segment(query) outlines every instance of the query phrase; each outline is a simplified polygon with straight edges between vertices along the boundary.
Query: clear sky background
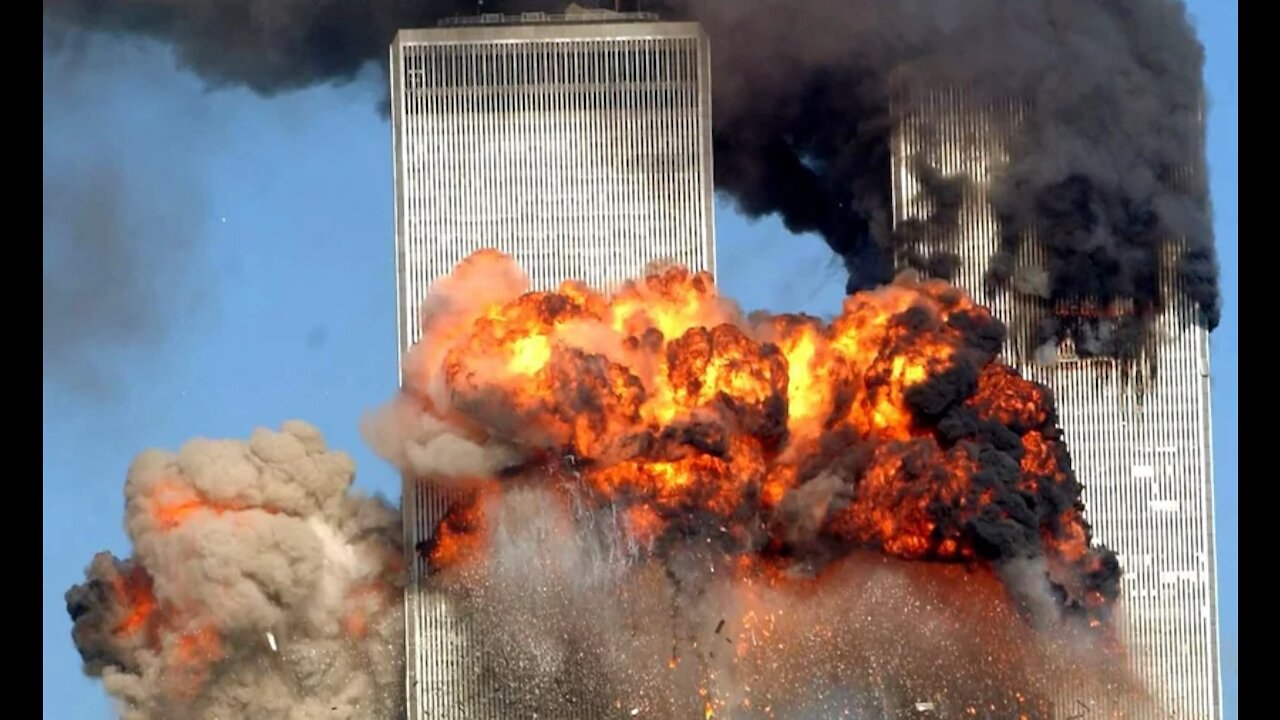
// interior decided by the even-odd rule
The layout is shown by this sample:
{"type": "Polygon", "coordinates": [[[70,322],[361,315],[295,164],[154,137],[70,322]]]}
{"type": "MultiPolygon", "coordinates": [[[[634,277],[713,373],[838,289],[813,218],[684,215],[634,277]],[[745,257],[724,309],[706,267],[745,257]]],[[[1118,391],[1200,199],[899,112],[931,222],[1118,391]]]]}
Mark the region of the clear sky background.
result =
{"type": "MultiPolygon", "coordinates": [[[[82,676],[62,596],[98,550],[130,554],[123,528],[123,483],[130,460],[147,447],[174,448],[194,436],[246,438],[253,429],[300,417],[321,427],[331,444],[357,459],[357,487],[398,499],[399,477],[364,447],[356,428],[361,415],[389,398],[397,386],[390,127],[375,110],[381,79],[263,99],[237,89],[208,92],[195,77],[177,67],[166,47],[126,39],[100,38],[74,51],[46,49],[44,63],[45,277],[45,318],[43,533],[44,717],[58,720],[111,719],[111,706],[98,685],[82,676]],[[91,226],[119,251],[114,262],[51,244],[51,227],[91,226]]],[[[1238,9],[1236,0],[1194,0],[1190,4],[1208,54],[1209,158],[1225,311],[1212,340],[1213,409],[1222,655],[1228,719],[1238,717],[1238,9]]],[[[718,270],[723,288],[747,307],[829,314],[839,307],[845,275],[819,238],[790,236],[775,220],[749,224],[722,205],[717,209],[718,270]]]]}

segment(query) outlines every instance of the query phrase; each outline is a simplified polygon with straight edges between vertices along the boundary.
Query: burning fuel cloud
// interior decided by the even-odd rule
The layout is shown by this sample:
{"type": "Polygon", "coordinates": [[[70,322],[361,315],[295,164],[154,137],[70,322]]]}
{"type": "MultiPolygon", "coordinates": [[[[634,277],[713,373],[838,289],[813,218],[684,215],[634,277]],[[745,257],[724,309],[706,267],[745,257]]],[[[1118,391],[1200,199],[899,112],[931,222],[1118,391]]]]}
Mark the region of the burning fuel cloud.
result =
{"type": "Polygon", "coordinates": [[[1109,625],[1120,573],[1114,554],[1094,544],[1048,392],[994,360],[1005,331],[989,313],[943,282],[909,279],[851,296],[830,324],[804,316],[744,315],[703,275],[672,267],[605,295],[571,282],[552,292],[528,292],[525,277],[509,257],[487,250],[472,256],[434,285],[422,309],[422,340],[405,359],[405,387],[392,404],[366,421],[365,435],[382,455],[455,499],[429,541],[417,547],[431,586],[454,598],[473,620],[487,671],[524,712],[559,717],[586,699],[592,717],[628,709],[663,718],[705,713],[767,718],[869,711],[885,693],[947,698],[953,709],[978,707],[1039,717],[1054,682],[1119,661],[1109,625]]]}
{"type": "MultiPolygon", "coordinates": [[[[1203,52],[1179,0],[905,0],[889,3],[872,0],[655,0],[641,5],[670,19],[699,19],[712,38],[716,185],[748,216],[779,215],[791,231],[820,233],[849,270],[848,291],[878,286],[892,279],[889,132],[899,118],[890,99],[895,72],[909,65],[913,84],[958,84],[979,101],[1017,97],[1029,103],[1009,166],[993,180],[993,195],[1005,237],[1004,247],[987,264],[990,283],[1032,296],[1047,310],[1069,301],[1133,300],[1138,316],[1171,300],[1158,278],[1164,254],[1175,263],[1182,290],[1199,305],[1203,323],[1216,327],[1220,310],[1210,214],[1202,169],[1203,52]],[[1027,242],[1038,245],[1046,267],[1034,283],[1017,282],[1014,259],[1027,242]]],[[[172,2],[168,0],[45,0],[45,14],[55,25],[152,36],[172,43],[181,62],[216,86],[241,84],[267,95],[316,84],[348,82],[369,62],[385,62],[387,45],[397,28],[429,26],[442,17],[483,12],[562,11],[563,0],[389,0],[317,3],[258,0],[172,2]]],[[[1107,354],[1123,354],[1144,337],[1123,328],[1106,343],[1083,342],[1107,354]]],[[[944,275],[955,259],[943,252],[922,264],[944,275]]],[[[1070,328],[1053,326],[1043,332],[1062,334],[1070,328]]]]}
{"type": "Polygon", "coordinates": [[[290,422],[279,433],[259,429],[248,442],[193,439],[177,453],[146,451],[133,462],[126,485],[126,526],[135,554],[125,561],[100,552],[87,570],[87,581],[67,591],[67,608],[74,622],[73,637],[89,674],[101,678],[105,689],[117,699],[124,720],[243,718],[396,718],[403,703],[402,549],[399,514],[382,502],[348,493],[355,467],[347,455],[327,450],[318,430],[302,422],[290,422]]]}
{"type": "MultiPolygon", "coordinates": [[[[719,296],[710,276],[672,267],[605,296],[571,281],[555,292],[528,292],[524,275],[507,255],[486,250],[471,256],[434,286],[423,308],[423,338],[406,359],[406,390],[389,409],[365,426],[376,449],[403,469],[471,492],[493,480],[533,473],[552,485],[578,482],[600,507],[619,513],[628,538],[661,556],[673,540],[707,533],[727,553],[818,570],[854,547],[873,546],[901,559],[942,561],[1046,559],[1067,606],[1101,614],[1117,593],[1115,556],[1092,547],[1077,484],[1047,391],[995,361],[1005,330],[990,313],[944,282],[906,279],[849,297],[840,316],[828,324],[806,316],[742,315],[733,302],[719,296]]],[[[469,555],[485,533],[479,504],[460,503],[427,553],[437,570],[469,555]]]]}

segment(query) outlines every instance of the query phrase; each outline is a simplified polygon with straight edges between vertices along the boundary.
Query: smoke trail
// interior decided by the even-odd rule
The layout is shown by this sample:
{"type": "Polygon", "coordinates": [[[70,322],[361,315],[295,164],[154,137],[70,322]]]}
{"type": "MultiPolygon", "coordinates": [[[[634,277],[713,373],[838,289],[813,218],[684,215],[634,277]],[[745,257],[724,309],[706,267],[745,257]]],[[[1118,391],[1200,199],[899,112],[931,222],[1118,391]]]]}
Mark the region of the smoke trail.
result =
{"type": "Polygon", "coordinates": [[[101,678],[125,720],[253,718],[394,718],[403,704],[403,628],[400,593],[401,537],[399,514],[380,501],[348,493],[355,469],[348,455],[327,450],[318,430],[302,422],[290,422],[278,433],[259,429],[248,442],[193,439],[176,454],[152,450],[136,457],[126,483],[126,525],[135,555],[123,562],[104,552],[94,558],[84,583],[67,591],[67,606],[74,623],[73,637],[89,674],[101,678]]]}
{"type": "MultiPolygon", "coordinates": [[[[123,78],[139,84],[158,82],[165,68],[155,62],[157,54],[120,42],[46,43],[43,88],[45,134],[43,153],[43,356],[46,379],[94,400],[105,399],[115,390],[116,352],[153,348],[165,338],[175,320],[193,310],[192,296],[213,280],[189,273],[193,253],[199,250],[206,199],[200,173],[193,168],[199,153],[170,151],[149,117],[130,110],[128,128],[120,131],[150,137],[153,152],[125,153],[98,129],[85,133],[84,118],[116,120],[120,110],[137,102],[110,94],[123,78]]],[[[205,141],[214,126],[206,113],[179,94],[151,112],[205,141]]]]}
{"type": "MultiPolygon", "coordinates": [[[[958,83],[979,99],[1021,98],[1030,102],[1018,148],[993,187],[1007,246],[989,261],[989,281],[998,287],[1013,283],[1013,259],[1022,243],[1037,242],[1048,265],[1036,291],[1050,308],[1059,301],[1133,299],[1142,311],[1169,302],[1157,279],[1163,253],[1174,255],[1183,291],[1199,304],[1205,324],[1215,327],[1220,311],[1215,252],[1202,171],[1202,49],[1178,0],[1027,0],[904,0],[900,2],[803,0],[660,0],[642,4],[671,18],[696,18],[712,36],[716,183],[748,215],[778,214],[792,232],[818,232],[846,262],[849,292],[886,283],[892,274],[888,135],[898,118],[890,101],[893,74],[909,66],[917,83],[958,83]]],[[[349,81],[366,62],[385,62],[387,44],[398,28],[430,25],[443,16],[474,13],[479,5],[459,0],[312,3],[263,0],[172,2],[165,0],[46,0],[46,15],[71,26],[144,35],[172,42],[183,62],[214,85],[244,84],[266,95],[318,83],[349,81]]],[[[484,2],[483,12],[560,11],[566,3],[536,0],[484,2]]],[[[1126,341],[1117,340],[1099,352],[1123,352],[1126,341]]],[[[926,268],[945,275],[945,256],[926,268]]]]}
{"type": "Polygon", "coordinates": [[[164,327],[166,303],[155,300],[152,285],[145,280],[154,267],[183,252],[188,229],[139,196],[114,161],[104,161],[80,175],[46,166],[44,181],[43,359],[47,376],[64,382],[69,387],[96,395],[108,389],[110,380],[102,365],[102,348],[154,341],[164,327]],[[166,236],[167,242],[157,243],[156,254],[146,254],[137,239],[141,233],[166,236]]]}

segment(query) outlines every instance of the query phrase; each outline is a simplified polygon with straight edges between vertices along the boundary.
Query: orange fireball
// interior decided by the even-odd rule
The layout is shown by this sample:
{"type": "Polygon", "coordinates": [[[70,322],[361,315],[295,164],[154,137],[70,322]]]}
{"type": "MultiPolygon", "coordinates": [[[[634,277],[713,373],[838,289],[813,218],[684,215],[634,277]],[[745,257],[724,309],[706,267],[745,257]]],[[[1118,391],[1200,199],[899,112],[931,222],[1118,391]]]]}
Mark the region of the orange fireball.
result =
{"type": "MultiPolygon", "coordinates": [[[[802,316],[741,315],[705,274],[671,267],[606,295],[571,282],[557,290],[488,301],[480,307],[427,320],[409,391],[425,412],[470,434],[487,434],[522,449],[529,461],[514,480],[585,489],[598,506],[618,509],[632,547],[660,554],[670,543],[705,537],[729,554],[755,557],[754,572],[795,562],[813,563],[864,546],[908,560],[975,562],[1039,556],[1049,558],[1054,582],[1089,608],[1103,607],[1081,596],[1115,598],[1114,555],[1094,546],[1047,391],[995,360],[1005,330],[988,312],[945,283],[907,281],[847,298],[840,315],[829,322],[802,316]]],[[[484,557],[487,528],[479,500],[463,501],[447,514],[426,551],[430,565],[440,571],[484,557]]],[[[488,271],[510,276],[511,259],[487,250],[460,265],[472,279],[488,271]]],[[[486,492],[500,492],[505,479],[490,478],[486,492]]]]}

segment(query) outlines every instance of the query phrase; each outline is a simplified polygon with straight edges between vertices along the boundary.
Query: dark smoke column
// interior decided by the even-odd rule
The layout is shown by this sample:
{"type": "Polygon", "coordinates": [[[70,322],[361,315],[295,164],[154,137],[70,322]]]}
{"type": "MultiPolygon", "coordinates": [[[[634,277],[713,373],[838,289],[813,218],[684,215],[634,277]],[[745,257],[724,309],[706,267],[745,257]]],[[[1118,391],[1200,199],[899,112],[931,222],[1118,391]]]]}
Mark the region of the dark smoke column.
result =
{"type": "MultiPolygon", "coordinates": [[[[1034,226],[1046,273],[1039,291],[1051,305],[1087,294],[1107,301],[1131,297],[1143,309],[1171,303],[1158,279],[1166,237],[1182,237],[1185,250],[1175,262],[1180,292],[1192,298],[1211,329],[1220,315],[1216,264],[1208,205],[1201,192],[1189,192],[1178,170],[1202,152],[1195,118],[1201,109],[1203,53],[1180,0],[928,0],[888,3],[877,0],[625,0],[622,8],[656,12],[665,20],[696,19],[710,35],[713,54],[716,184],[749,216],[779,215],[791,231],[819,233],[850,269],[849,291],[882,284],[893,276],[893,225],[889,137],[897,118],[890,99],[890,76],[903,64],[912,63],[924,79],[953,82],[984,98],[1037,97],[1025,118],[1026,129],[996,193],[1003,228],[1022,238],[1034,226]]],[[[46,30],[76,28],[148,36],[173,44],[178,60],[215,86],[244,85],[266,95],[322,84],[350,82],[369,63],[386,63],[386,48],[399,28],[430,27],[440,19],[484,13],[562,12],[568,3],[558,0],[391,0],[312,3],[277,0],[45,0],[46,30]]],[[[1005,285],[1022,240],[982,260],[991,280],[1005,285]]],[[[1107,353],[1131,353],[1140,336],[1104,342],[1107,353]]],[[[579,5],[614,7],[614,2],[582,0],[579,5]]],[[[1046,327],[1046,333],[1069,333],[1072,328],[1046,327]]],[[[941,257],[932,269],[945,271],[948,260],[941,257]]]]}
{"type": "MultiPolygon", "coordinates": [[[[989,99],[923,78],[916,68],[905,67],[895,76],[893,145],[894,221],[898,265],[945,271],[1011,327],[1002,353],[1023,375],[1052,388],[1095,535],[1123,558],[1122,630],[1139,673],[1160,705],[1180,717],[1220,718],[1222,713],[1218,654],[1207,326],[1180,269],[1196,251],[1185,237],[1169,234],[1150,247],[1150,287],[1160,305],[1132,295],[1107,299],[1100,294],[1053,302],[1055,237],[1063,227],[1036,222],[1011,233],[1003,202],[1009,181],[1026,167],[1027,134],[1038,131],[1035,106],[1012,98],[989,99]],[[992,282],[991,257],[996,256],[1003,282],[992,282]]],[[[1080,202],[1090,213],[1103,193],[1082,179],[1039,198],[1059,211],[1080,202]]],[[[1203,170],[1194,144],[1187,147],[1184,166],[1169,175],[1190,192],[1203,186],[1203,170]]],[[[1063,688],[1059,700],[1071,709],[1097,700],[1095,688],[1063,688]]],[[[1082,221],[1055,216],[1079,229],[1082,221]]],[[[1198,137],[1198,125],[1184,136],[1198,137]]]]}
{"type": "MultiPolygon", "coordinates": [[[[908,65],[916,82],[953,85],[991,103],[1013,97],[1036,98],[1035,106],[1023,105],[1022,129],[992,193],[1005,241],[980,260],[989,282],[1007,286],[1018,254],[1026,244],[1037,251],[1045,275],[1036,291],[1048,305],[1088,297],[1131,300],[1140,308],[1158,308],[1171,301],[1169,291],[1190,297],[1211,330],[1220,312],[1210,215],[1202,178],[1188,177],[1184,168],[1202,164],[1202,51],[1180,2],[1161,0],[1134,2],[1084,1],[932,0],[896,3],[759,0],[737,3],[667,0],[671,12],[694,14],[708,28],[714,47],[717,185],[749,216],[778,214],[791,231],[821,234],[849,268],[848,292],[888,282],[894,270],[893,251],[903,233],[919,233],[923,225],[946,226],[958,187],[939,176],[930,185],[939,202],[933,213],[908,229],[894,223],[890,138],[902,118],[893,101],[895,75],[908,65]],[[1179,279],[1176,289],[1160,281],[1166,246],[1175,237],[1182,248],[1172,262],[1179,279]]],[[[1096,352],[1124,356],[1136,353],[1141,334],[1109,339],[1096,352]]],[[[931,273],[948,277],[955,257],[932,257],[931,273]]],[[[1070,334],[1074,329],[1053,327],[1045,333],[1070,334]]],[[[963,133],[981,132],[977,127],[956,128],[963,133]]]]}

